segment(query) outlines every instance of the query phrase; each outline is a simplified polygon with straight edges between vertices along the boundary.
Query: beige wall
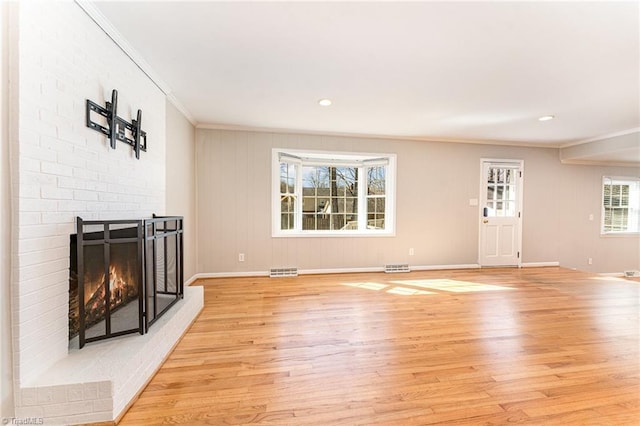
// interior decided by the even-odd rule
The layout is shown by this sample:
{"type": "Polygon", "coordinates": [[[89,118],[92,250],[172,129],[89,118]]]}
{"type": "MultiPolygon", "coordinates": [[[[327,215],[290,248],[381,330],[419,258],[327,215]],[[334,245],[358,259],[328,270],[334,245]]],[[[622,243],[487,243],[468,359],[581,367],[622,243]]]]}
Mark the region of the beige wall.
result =
{"type": "Polygon", "coordinates": [[[478,260],[478,207],[469,207],[469,198],[479,198],[480,158],[524,159],[523,263],[560,262],[564,266],[601,272],[620,272],[626,269],[638,269],[638,237],[619,238],[601,237],[599,233],[600,180],[603,173],[638,174],[637,169],[561,165],[557,149],[521,148],[491,145],[460,144],[360,138],[198,129],[196,133],[198,223],[198,273],[229,273],[264,272],[273,267],[297,267],[301,269],[340,269],[380,267],[389,263],[407,263],[416,266],[476,264],[478,260]],[[272,238],[270,224],[270,182],[271,151],[273,147],[324,150],[397,153],[397,231],[395,237],[327,238],[272,238]],[[245,253],[245,262],[238,262],[238,253],[245,253]],[[587,265],[588,256],[595,260],[592,266],[587,265]],[[414,248],[415,256],[408,256],[409,248],[414,248]],[[594,221],[588,221],[589,212],[594,214],[594,221]]]}
{"type": "Polygon", "coordinates": [[[184,217],[184,277],[185,281],[191,278],[196,272],[196,229],[195,200],[195,128],[171,103],[167,101],[166,108],[166,135],[167,139],[166,156],[166,214],[171,215],[179,215],[184,217]]]}
{"type": "Polygon", "coordinates": [[[562,165],[559,181],[561,193],[558,199],[559,208],[558,227],[565,232],[560,233],[562,248],[559,259],[561,265],[586,271],[612,273],[628,270],[640,270],[640,236],[600,236],[602,181],[603,175],[640,177],[640,167],[615,167],[562,165]],[[588,265],[588,258],[593,258],[593,265],[588,265]],[[594,221],[589,220],[589,215],[593,215],[594,221]]]}

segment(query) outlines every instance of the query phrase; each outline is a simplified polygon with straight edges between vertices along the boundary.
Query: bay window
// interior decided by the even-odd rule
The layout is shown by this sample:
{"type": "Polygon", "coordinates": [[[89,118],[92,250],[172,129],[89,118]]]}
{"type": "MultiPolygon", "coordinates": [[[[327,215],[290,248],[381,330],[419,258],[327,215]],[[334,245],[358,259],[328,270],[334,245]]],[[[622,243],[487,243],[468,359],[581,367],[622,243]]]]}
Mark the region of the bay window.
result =
{"type": "Polygon", "coordinates": [[[273,236],[333,236],[356,235],[394,235],[395,155],[387,154],[356,154],[273,149],[273,197],[272,210],[273,236]]]}

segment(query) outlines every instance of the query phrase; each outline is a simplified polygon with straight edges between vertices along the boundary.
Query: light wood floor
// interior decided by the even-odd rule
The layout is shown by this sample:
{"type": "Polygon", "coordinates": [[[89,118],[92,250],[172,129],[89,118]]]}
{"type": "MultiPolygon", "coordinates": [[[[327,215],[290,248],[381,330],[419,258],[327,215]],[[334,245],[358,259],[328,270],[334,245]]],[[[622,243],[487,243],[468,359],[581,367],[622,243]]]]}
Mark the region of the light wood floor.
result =
{"type": "Polygon", "coordinates": [[[463,424],[468,425],[520,423],[539,425],[640,425],[640,283],[620,278],[607,278],[556,268],[413,272],[402,274],[363,274],[321,275],[279,279],[257,278],[201,280],[205,290],[205,309],[124,418],[120,425],[199,424],[218,425],[233,424],[324,425],[463,424]]]}

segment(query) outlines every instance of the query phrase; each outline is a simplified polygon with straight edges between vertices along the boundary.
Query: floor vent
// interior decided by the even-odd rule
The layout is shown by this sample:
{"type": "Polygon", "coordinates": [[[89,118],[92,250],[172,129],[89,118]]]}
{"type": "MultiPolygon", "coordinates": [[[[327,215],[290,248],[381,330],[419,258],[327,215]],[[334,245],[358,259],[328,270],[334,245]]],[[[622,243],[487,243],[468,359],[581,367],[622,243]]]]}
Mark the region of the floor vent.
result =
{"type": "Polygon", "coordinates": [[[408,264],[391,264],[389,265],[385,265],[384,273],[388,273],[409,272],[410,272],[410,269],[408,264]]]}
{"type": "Polygon", "coordinates": [[[628,270],[630,271],[624,271],[624,276],[627,277],[631,278],[632,277],[640,277],[640,271],[628,270]]]}
{"type": "Polygon", "coordinates": [[[297,268],[272,268],[270,271],[270,277],[293,277],[298,276],[298,272],[297,268]]]}

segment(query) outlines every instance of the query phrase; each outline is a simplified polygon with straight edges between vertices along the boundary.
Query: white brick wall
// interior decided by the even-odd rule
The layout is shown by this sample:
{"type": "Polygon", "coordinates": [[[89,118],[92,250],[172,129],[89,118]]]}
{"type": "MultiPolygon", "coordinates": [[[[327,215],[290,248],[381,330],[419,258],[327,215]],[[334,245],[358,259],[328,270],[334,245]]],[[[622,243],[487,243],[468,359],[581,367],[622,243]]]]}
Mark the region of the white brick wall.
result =
{"type": "Polygon", "coordinates": [[[67,334],[67,282],[69,234],[74,231],[74,220],[77,215],[87,219],[136,218],[164,212],[165,96],[74,2],[21,2],[19,13],[19,137],[17,142],[18,162],[18,272],[17,293],[18,331],[15,355],[19,361],[16,376],[20,383],[27,383],[67,354],[67,342],[56,338],[67,334]],[[88,98],[102,105],[115,87],[119,93],[118,115],[127,120],[133,118],[138,108],[142,109],[144,128],[148,136],[149,150],[136,160],[130,147],[120,142],[113,151],[103,135],[85,126],[85,103],[88,98]]]}
{"type": "Polygon", "coordinates": [[[17,414],[52,417],[78,415],[73,419],[85,421],[110,419],[114,402],[113,390],[100,392],[99,384],[78,385],[48,386],[40,380],[55,364],[68,357],[68,291],[69,235],[75,231],[75,216],[89,220],[149,217],[152,213],[165,214],[165,96],[157,87],[73,1],[62,1],[20,2],[18,6],[18,55],[18,137],[12,141],[14,194],[18,215],[15,227],[17,242],[14,252],[15,271],[12,292],[14,377],[20,393],[16,396],[17,414]],[[130,146],[119,142],[113,151],[104,135],[85,127],[86,98],[103,105],[111,96],[111,89],[118,89],[118,115],[129,122],[140,108],[143,112],[143,130],[147,131],[148,151],[137,160],[130,146]]]}

